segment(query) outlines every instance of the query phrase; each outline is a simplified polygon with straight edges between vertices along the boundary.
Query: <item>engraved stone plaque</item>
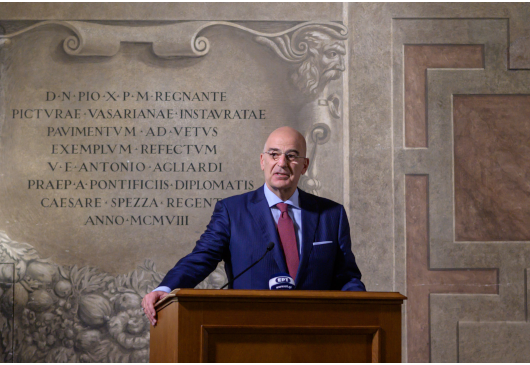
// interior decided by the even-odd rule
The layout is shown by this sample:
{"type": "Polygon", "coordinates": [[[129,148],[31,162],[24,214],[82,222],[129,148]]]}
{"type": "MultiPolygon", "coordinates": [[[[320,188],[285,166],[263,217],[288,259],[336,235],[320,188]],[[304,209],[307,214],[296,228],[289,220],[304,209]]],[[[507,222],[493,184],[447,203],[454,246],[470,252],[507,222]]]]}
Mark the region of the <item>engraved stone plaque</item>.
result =
{"type": "MultiPolygon", "coordinates": [[[[208,222],[215,203],[222,198],[259,188],[264,182],[257,162],[266,136],[277,127],[290,124],[307,134],[314,165],[312,178],[316,178],[317,167],[317,147],[334,175],[340,174],[341,158],[340,138],[334,136],[334,148],[319,147],[330,139],[332,126],[325,119],[338,123],[329,110],[340,114],[338,94],[322,101],[322,90],[344,70],[343,64],[331,72],[319,69],[318,59],[308,61],[302,45],[296,50],[285,49],[284,38],[264,37],[257,31],[252,34],[232,26],[194,22],[182,30],[179,25],[142,27],[111,26],[77,22],[46,24],[13,38],[2,50],[4,100],[1,139],[2,143],[1,222],[9,236],[30,243],[45,257],[53,256],[55,262],[94,266],[115,274],[132,269],[147,256],[166,270],[191,249],[208,222]],[[203,51],[190,54],[177,48],[189,29],[200,31],[204,29],[196,41],[203,51]],[[313,104],[330,116],[318,119],[319,129],[311,133],[315,116],[313,104]],[[153,43],[123,43],[116,49],[120,34],[127,41],[151,40],[153,43]],[[297,69],[304,62],[314,70],[308,75],[297,69]],[[296,82],[290,81],[291,63],[295,65],[296,82]],[[171,31],[185,32],[173,39],[171,31]]],[[[317,49],[315,57],[342,58],[344,46],[313,26],[308,29],[317,42],[328,43],[330,50],[317,49]]],[[[328,175],[329,191],[336,191],[337,180],[328,175]]],[[[316,192],[327,183],[320,180],[308,186],[316,192]]]]}
{"type": "MultiPolygon", "coordinates": [[[[148,359],[149,325],[140,308],[140,298],[157,286],[166,271],[191,250],[208,223],[215,204],[223,198],[257,189],[265,183],[258,159],[268,133],[285,124],[296,128],[306,136],[311,166],[299,184],[305,191],[343,201],[342,98],[346,28],[338,23],[188,21],[165,23],[102,23],[73,21],[47,21],[29,24],[12,22],[8,33],[0,36],[0,265],[12,270],[2,270],[1,299],[2,358],[6,361],[144,362],[148,359]],[[20,326],[13,331],[13,317],[20,326]]],[[[222,264],[198,288],[220,287],[227,281],[222,264]]]]}

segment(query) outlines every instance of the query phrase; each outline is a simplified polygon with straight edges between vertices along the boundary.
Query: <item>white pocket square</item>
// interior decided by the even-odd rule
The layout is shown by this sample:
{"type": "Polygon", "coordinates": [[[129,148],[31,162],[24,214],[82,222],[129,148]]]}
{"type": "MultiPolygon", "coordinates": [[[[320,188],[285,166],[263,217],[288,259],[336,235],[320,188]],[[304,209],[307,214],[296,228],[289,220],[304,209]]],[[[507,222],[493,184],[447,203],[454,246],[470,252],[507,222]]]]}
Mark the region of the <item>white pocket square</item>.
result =
{"type": "Polygon", "coordinates": [[[326,244],[329,244],[333,242],[334,241],[322,241],[318,242],[314,242],[313,245],[314,246],[326,244]]]}

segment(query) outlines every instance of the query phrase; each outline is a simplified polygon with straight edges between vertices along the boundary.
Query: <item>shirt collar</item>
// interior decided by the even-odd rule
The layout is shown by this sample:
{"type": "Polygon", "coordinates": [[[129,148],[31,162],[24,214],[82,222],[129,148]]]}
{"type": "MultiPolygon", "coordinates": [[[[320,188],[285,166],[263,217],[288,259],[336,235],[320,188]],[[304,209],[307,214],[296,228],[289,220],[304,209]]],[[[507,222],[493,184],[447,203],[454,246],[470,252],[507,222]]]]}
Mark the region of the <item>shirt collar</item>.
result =
{"type": "Polygon", "coordinates": [[[270,207],[272,207],[279,203],[283,202],[294,207],[295,208],[300,209],[299,204],[299,193],[298,189],[296,189],[292,196],[287,200],[283,201],[275,194],[268,188],[267,184],[264,184],[264,193],[269,206],[270,207]]]}

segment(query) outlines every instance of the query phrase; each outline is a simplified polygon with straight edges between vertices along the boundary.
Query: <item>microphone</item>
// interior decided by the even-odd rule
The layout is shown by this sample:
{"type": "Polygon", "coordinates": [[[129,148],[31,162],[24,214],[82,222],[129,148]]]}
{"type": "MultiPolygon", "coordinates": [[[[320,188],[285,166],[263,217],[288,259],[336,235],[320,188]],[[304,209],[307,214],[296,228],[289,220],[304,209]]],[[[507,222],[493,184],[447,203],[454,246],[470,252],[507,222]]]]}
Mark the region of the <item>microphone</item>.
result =
{"type": "Polygon", "coordinates": [[[278,273],[280,274],[273,275],[269,281],[269,289],[272,290],[293,290],[295,286],[295,282],[291,276],[285,273],[278,273]]]}
{"type": "Polygon", "coordinates": [[[274,242],[270,242],[267,247],[266,250],[266,251],[261,258],[260,258],[243,271],[235,277],[230,281],[228,282],[222,287],[219,289],[223,289],[226,287],[230,284],[231,284],[238,278],[246,272],[253,267],[263,259],[267,254],[269,252],[274,248],[275,244],[274,242]]]}

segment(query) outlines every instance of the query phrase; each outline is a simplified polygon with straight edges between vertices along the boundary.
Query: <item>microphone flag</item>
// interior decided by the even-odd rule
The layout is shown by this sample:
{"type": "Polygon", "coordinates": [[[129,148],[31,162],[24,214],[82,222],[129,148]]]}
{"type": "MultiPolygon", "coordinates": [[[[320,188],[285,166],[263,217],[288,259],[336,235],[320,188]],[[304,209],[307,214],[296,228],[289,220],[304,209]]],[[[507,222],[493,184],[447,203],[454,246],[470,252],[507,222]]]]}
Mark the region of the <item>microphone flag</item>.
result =
{"type": "Polygon", "coordinates": [[[295,283],[293,279],[289,274],[285,273],[281,273],[273,275],[269,281],[269,289],[272,290],[293,290],[295,286],[295,283]]]}

